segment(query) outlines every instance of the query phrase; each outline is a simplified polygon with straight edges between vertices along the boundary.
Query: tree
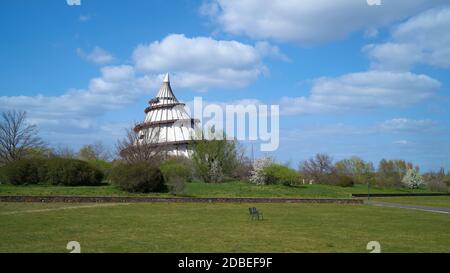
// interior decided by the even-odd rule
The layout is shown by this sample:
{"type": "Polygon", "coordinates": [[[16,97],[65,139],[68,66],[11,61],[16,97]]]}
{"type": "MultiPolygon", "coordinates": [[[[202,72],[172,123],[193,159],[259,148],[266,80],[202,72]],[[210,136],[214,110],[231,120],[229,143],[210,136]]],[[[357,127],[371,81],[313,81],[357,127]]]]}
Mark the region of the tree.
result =
{"type": "Polygon", "coordinates": [[[439,168],[441,169],[437,172],[430,171],[422,175],[423,181],[431,191],[448,192],[448,186],[450,185],[449,181],[450,182],[446,176],[445,171],[443,168],[439,168]]]}
{"type": "Polygon", "coordinates": [[[85,146],[81,147],[78,153],[78,157],[82,160],[92,160],[97,159],[97,157],[92,146],[93,145],[83,145],[85,146]]]}
{"type": "Polygon", "coordinates": [[[437,172],[435,172],[431,171],[424,174],[423,175],[424,182],[428,184],[431,181],[436,181],[443,182],[445,179],[446,178],[445,171],[443,168],[439,168],[441,169],[437,172]]]}
{"type": "Polygon", "coordinates": [[[240,180],[249,180],[251,176],[251,172],[253,169],[253,164],[250,158],[245,155],[245,147],[241,144],[239,142],[235,142],[236,146],[236,150],[237,158],[236,166],[234,167],[231,175],[233,179],[240,180]]]}
{"type": "Polygon", "coordinates": [[[28,150],[44,148],[44,143],[38,135],[38,130],[36,125],[31,125],[26,122],[26,112],[22,111],[8,111],[2,113],[2,118],[0,122],[0,164],[5,164],[26,157],[28,150]]]}
{"type": "Polygon", "coordinates": [[[402,184],[403,182],[408,188],[415,189],[419,188],[423,183],[423,179],[419,172],[416,168],[411,168],[409,169],[408,169],[405,175],[402,180],[402,184]]]}
{"type": "Polygon", "coordinates": [[[86,145],[85,145],[81,148],[80,149],[78,153],[78,157],[83,160],[102,160],[107,161],[111,158],[110,154],[102,143],[102,142],[98,141],[92,144],[86,145]]]}
{"type": "Polygon", "coordinates": [[[262,185],[266,184],[267,180],[267,175],[265,171],[265,169],[273,164],[273,161],[271,157],[264,157],[257,159],[253,164],[253,169],[251,173],[250,181],[258,185],[262,185]]]}
{"type": "MultiPolygon", "coordinates": [[[[402,160],[390,160],[382,159],[379,164],[378,171],[376,177],[376,181],[377,185],[385,187],[385,186],[390,187],[400,187],[402,184],[402,179],[405,175],[408,169],[413,169],[413,164],[409,162],[402,160]]],[[[416,166],[417,171],[420,169],[416,166]]]]}
{"type": "Polygon", "coordinates": [[[366,162],[360,158],[355,156],[348,159],[344,159],[339,161],[335,163],[335,168],[337,173],[345,175],[352,177],[355,183],[364,184],[374,181],[375,176],[374,169],[372,162],[366,162]]]}
{"type": "Polygon", "coordinates": [[[326,182],[331,174],[335,171],[333,164],[332,159],[329,155],[325,154],[316,154],[315,157],[309,159],[300,163],[299,170],[306,178],[311,179],[317,182],[326,182]]]}
{"type": "Polygon", "coordinates": [[[193,140],[192,147],[193,153],[192,158],[197,174],[206,182],[221,182],[226,178],[231,176],[233,170],[237,164],[237,160],[236,141],[232,140],[227,140],[225,136],[221,137],[218,135],[213,135],[210,131],[210,135],[207,140],[202,133],[193,140]]]}
{"type": "Polygon", "coordinates": [[[30,148],[26,150],[26,158],[49,158],[55,157],[52,149],[45,147],[37,147],[33,148],[30,148]]]}
{"type": "Polygon", "coordinates": [[[52,149],[52,154],[57,157],[63,158],[67,158],[72,159],[76,158],[76,153],[68,146],[58,145],[58,146],[52,149]]]}
{"type": "Polygon", "coordinates": [[[160,162],[163,154],[163,150],[157,141],[159,134],[159,130],[155,129],[147,131],[138,132],[132,129],[135,127],[126,130],[126,135],[123,139],[119,140],[116,146],[116,150],[119,158],[126,163],[131,163],[146,162],[152,164],[156,164],[160,162]]]}

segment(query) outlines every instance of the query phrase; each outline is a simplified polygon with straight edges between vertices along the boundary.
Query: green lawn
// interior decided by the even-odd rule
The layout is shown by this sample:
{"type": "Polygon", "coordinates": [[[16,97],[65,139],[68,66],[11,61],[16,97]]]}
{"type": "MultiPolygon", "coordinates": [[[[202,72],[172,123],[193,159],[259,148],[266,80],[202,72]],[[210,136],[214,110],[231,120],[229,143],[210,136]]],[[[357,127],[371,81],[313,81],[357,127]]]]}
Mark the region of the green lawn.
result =
{"type": "Polygon", "coordinates": [[[450,252],[450,217],[446,214],[364,205],[300,204],[258,204],[257,207],[263,211],[266,221],[251,221],[247,219],[248,204],[154,203],[140,204],[98,204],[105,207],[85,207],[97,205],[90,204],[0,203],[0,252],[68,252],[65,248],[68,241],[74,240],[80,242],[82,252],[367,252],[366,245],[369,241],[380,241],[382,252],[450,252]]]}
{"type": "MultiPolygon", "coordinates": [[[[294,197],[317,198],[350,198],[352,193],[367,193],[367,187],[364,185],[357,185],[347,188],[335,186],[314,184],[316,185],[304,185],[296,187],[292,187],[280,185],[268,185],[260,186],[244,182],[211,183],[211,184],[196,182],[188,183],[184,195],[196,197],[294,197]]],[[[171,196],[168,193],[132,194],[124,192],[111,185],[84,187],[86,186],[74,187],[39,185],[16,186],[10,185],[0,185],[0,195],[57,195],[112,196],[171,196]]],[[[424,189],[413,190],[405,189],[382,189],[372,188],[371,193],[389,193],[428,192],[424,189]]]]}
{"type": "Polygon", "coordinates": [[[435,196],[427,197],[429,196],[424,197],[420,196],[416,197],[416,196],[412,197],[408,196],[409,197],[389,197],[371,198],[372,201],[376,201],[392,203],[407,204],[424,206],[439,207],[446,208],[450,208],[450,196],[435,196]]]}
{"type": "MultiPolygon", "coordinates": [[[[61,195],[66,196],[64,195],[72,196],[70,195],[89,196],[114,196],[137,195],[127,193],[111,185],[95,186],[63,186],[41,185],[23,185],[17,186],[4,184],[0,186],[0,195],[61,195]]],[[[151,194],[156,196],[156,193],[151,194]]]]}

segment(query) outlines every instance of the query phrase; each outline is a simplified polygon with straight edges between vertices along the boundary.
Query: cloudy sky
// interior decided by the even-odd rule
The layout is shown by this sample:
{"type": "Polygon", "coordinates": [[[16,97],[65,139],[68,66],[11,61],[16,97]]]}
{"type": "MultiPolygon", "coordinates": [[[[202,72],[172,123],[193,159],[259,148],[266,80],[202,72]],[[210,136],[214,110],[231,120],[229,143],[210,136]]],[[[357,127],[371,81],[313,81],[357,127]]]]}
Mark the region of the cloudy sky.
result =
{"type": "Polygon", "coordinates": [[[81,0],[79,5],[68,5],[67,0],[3,1],[0,13],[0,110],[18,109],[27,111],[31,122],[39,126],[41,135],[51,146],[66,145],[76,149],[85,144],[100,140],[111,147],[133,122],[143,120],[148,100],[155,95],[164,73],[171,72],[173,90],[181,101],[190,102],[196,96],[202,96],[204,100],[219,103],[252,102],[280,105],[280,148],[271,154],[280,162],[288,162],[295,168],[300,161],[320,152],[325,152],[338,159],[355,155],[377,163],[382,158],[403,158],[421,166],[423,171],[444,167],[450,170],[450,5],[448,0],[381,0],[381,5],[369,5],[366,0],[246,0],[236,1],[214,0],[201,1],[187,0],[167,1],[81,0]]]}

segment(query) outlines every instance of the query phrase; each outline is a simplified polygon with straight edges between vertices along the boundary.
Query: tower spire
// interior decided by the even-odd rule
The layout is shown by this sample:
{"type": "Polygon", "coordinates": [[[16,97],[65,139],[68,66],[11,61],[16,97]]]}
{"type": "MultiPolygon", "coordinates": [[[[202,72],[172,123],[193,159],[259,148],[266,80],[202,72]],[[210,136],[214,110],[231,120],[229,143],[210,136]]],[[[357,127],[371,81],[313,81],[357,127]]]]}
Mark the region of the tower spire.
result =
{"type": "MultiPolygon", "coordinates": [[[[170,84],[169,73],[166,73],[160,88],[156,96],[157,98],[166,100],[170,100],[170,103],[174,102],[178,102],[175,96],[172,91],[170,84]]],[[[165,102],[161,102],[164,104],[165,104],[165,102]]]]}
{"type": "Polygon", "coordinates": [[[169,76],[169,72],[168,74],[167,72],[164,78],[163,82],[170,82],[169,76]]]}

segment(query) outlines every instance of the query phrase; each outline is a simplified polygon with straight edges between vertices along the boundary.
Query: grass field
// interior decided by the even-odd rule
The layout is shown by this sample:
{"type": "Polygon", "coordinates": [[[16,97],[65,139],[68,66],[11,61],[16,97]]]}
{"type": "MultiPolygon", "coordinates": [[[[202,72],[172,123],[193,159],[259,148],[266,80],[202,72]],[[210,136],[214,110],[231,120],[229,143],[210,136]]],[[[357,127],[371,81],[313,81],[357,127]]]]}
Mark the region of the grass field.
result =
{"type": "MultiPolygon", "coordinates": [[[[327,197],[330,198],[350,198],[352,193],[367,193],[367,185],[356,185],[353,187],[344,187],[314,184],[315,185],[305,185],[294,187],[279,185],[268,185],[260,186],[244,182],[210,183],[211,184],[196,182],[188,183],[183,196],[202,197],[294,197],[317,198],[327,197]]],[[[122,191],[111,185],[84,187],[85,186],[73,187],[54,186],[44,185],[32,185],[22,186],[6,185],[0,185],[0,195],[60,195],[109,196],[171,196],[167,193],[133,194],[122,191]]],[[[429,192],[425,189],[409,190],[411,189],[389,189],[372,188],[371,193],[406,193],[413,192],[417,193],[424,192],[429,192]]]]}
{"type": "Polygon", "coordinates": [[[382,252],[450,252],[450,217],[445,214],[363,205],[297,204],[258,204],[258,208],[264,212],[265,221],[252,221],[248,219],[248,204],[177,204],[173,203],[141,204],[48,204],[0,203],[0,252],[68,252],[65,247],[68,241],[74,240],[80,242],[82,252],[368,252],[365,245],[370,241],[380,241],[382,252]]]}
{"type": "MultiPolygon", "coordinates": [[[[83,252],[367,252],[366,245],[369,241],[380,241],[383,252],[450,252],[450,217],[446,214],[364,205],[302,204],[257,204],[258,208],[264,211],[265,221],[249,221],[247,215],[249,204],[204,204],[198,203],[108,204],[14,203],[0,203],[0,252],[68,252],[65,247],[68,241],[79,241],[83,252]]],[[[296,187],[277,185],[259,186],[243,182],[233,182],[217,184],[194,183],[187,184],[184,196],[205,197],[292,197],[315,198],[348,198],[353,193],[367,193],[365,184],[347,188],[325,185],[307,185],[296,187]]],[[[0,185],[0,195],[58,195],[107,196],[172,196],[167,193],[135,194],[126,193],[111,185],[92,187],[69,187],[38,185],[22,186],[0,185]]],[[[371,198],[375,201],[442,207],[450,207],[450,196],[433,197],[393,197],[371,198]]],[[[426,192],[426,190],[392,189],[371,188],[371,193],[391,193],[426,192]]]]}

